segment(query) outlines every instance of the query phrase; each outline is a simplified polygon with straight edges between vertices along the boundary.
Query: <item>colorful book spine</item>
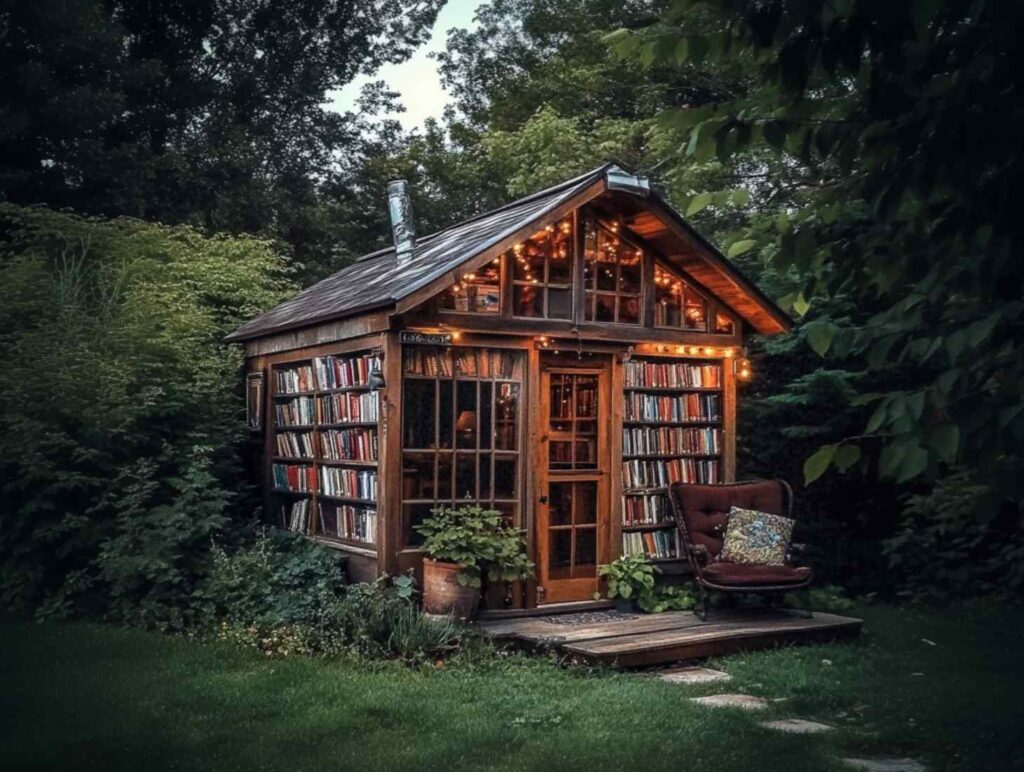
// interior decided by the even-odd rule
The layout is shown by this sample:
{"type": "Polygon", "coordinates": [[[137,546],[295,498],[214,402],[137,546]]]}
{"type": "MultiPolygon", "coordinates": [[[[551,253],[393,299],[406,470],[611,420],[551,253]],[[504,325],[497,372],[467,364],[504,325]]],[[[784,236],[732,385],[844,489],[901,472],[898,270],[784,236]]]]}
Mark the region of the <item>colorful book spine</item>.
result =
{"type": "Polygon", "coordinates": [[[379,404],[377,392],[344,392],[325,395],[318,398],[316,411],[318,422],[322,424],[357,423],[377,422],[379,418],[379,404]]]}
{"type": "Polygon", "coordinates": [[[623,496],[622,525],[631,527],[636,526],[658,525],[664,523],[672,523],[673,518],[667,497],[663,494],[655,494],[651,495],[623,496]]]}
{"type": "Polygon", "coordinates": [[[322,495],[371,501],[377,498],[378,481],[376,472],[336,467],[319,467],[320,489],[322,495]]]}
{"type": "Polygon", "coordinates": [[[314,360],[314,366],[318,383],[321,390],[367,386],[369,379],[369,374],[375,369],[380,369],[381,361],[379,357],[371,355],[355,356],[356,357],[333,356],[319,357],[314,360]]]}
{"type": "Polygon", "coordinates": [[[284,464],[272,464],[272,474],[274,487],[278,489],[296,492],[317,492],[317,477],[315,467],[311,466],[284,464]]]}
{"type": "Polygon", "coordinates": [[[312,369],[308,364],[288,369],[275,370],[275,394],[297,394],[314,391],[312,369]]]}
{"type": "Polygon", "coordinates": [[[312,459],[315,455],[315,449],[311,433],[282,432],[275,435],[275,440],[277,455],[281,457],[301,459],[312,459]]]}
{"type": "Polygon", "coordinates": [[[650,559],[675,559],[679,557],[678,536],[673,528],[653,531],[641,532],[630,532],[622,534],[624,555],[642,555],[650,559]]]}
{"type": "Polygon", "coordinates": [[[327,536],[371,543],[376,543],[377,514],[376,510],[344,504],[333,504],[324,501],[320,506],[321,527],[323,535],[327,536]]]}
{"type": "Polygon", "coordinates": [[[321,431],[320,436],[323,458],[329,460],[357,460],[376,461],[378,456],[378,438],[376,430],[363,428],[355,429],[333,429],[321,431]]]}
{"type": "Polygon", "coordinates": [[[315,402],[313,397],[300,396],[274,405],[275,415],[275,426],[282,427],[304,425],[310,425],[315,422],[316,414],[315,402]]]}
{"type": "Polygon", "coordinates": [[[721,367],[717,364],[700,363],[696,364],[673,362],[668,363],[637,360],[630,360],[625,367],[625,384],[627,388],[720,388],[722,384],[721,367]]]}
{"type": "Polygon", "coordinates": [[[675,459],[653,460],[634,459],[623,462],[623,487],[629,489],[663,488],[677,482],[704,484],[714,484],[720,481],[720,463],[714,459],[673,458],[675,459]]]}
{"type": "Polygon", "coordinates": [[[623,433],[623,454],[628,455],[664,455],[681,454],[716,455],[721,453],[721,429],[715,428],[657,427],[659,428],[626,428],[623,433]]]}
{"type": "Polygon", "coordinates": [[[720,395],[692,393],[674,396],[664,396],[634,392],[626,395],[624,419],[628,421],[654,423],[700,421],[709,422],[721,420],[721,404],[720,395]]]}

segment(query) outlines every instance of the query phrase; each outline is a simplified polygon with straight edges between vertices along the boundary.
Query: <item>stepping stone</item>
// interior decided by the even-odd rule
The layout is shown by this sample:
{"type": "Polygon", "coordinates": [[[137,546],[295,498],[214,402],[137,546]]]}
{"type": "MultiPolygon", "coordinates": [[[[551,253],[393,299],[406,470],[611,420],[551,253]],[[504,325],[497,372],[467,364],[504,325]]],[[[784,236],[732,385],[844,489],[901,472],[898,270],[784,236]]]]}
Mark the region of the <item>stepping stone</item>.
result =
{"type": "Polygon", "coordinates": [[[789,718],[778,720],[759,722],[759,726],[787,733],[800,734],[814,734],[833,730],[833,727],[818,722],[796,718],[789,718]]]}
{"type": "Polygon", "coordinates": [[[842,758],[841,760],[849,766],[868,772],[925,772],[926,767],[912,758],[877,758],[873,759],[857,758],[842,758]]]}
{"type": "Polygon", "coordinates": [[[701,667],[684,667],[664,671],[660,675],[660,679],[667,682],[685,684],[698,684],[729,681],[732,676],[722,671],[701,667]]]}
{"type": "Polygon", "coordinates": [[[750,695],[742,694],[720,694],[690,699],[697,704],[714,707],[728,707],[737,708],[745,710],[760,710],[768,707],[768,702],[761,698],[750,695]]]}

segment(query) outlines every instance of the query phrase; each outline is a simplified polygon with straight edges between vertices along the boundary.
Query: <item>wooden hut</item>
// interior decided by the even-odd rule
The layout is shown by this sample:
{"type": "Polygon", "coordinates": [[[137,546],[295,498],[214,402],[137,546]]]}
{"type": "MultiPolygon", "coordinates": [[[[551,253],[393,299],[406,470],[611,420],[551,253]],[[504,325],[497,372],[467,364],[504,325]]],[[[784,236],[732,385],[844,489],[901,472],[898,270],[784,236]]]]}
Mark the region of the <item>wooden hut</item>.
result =
{"type": "Polygon", "coordinates": [[[735,477],[737,379],[749,374],[743,341],[752,332],[769,335],[789,330],[790,319],[673,209],[647,182],[614,163],[425,237],[415,238],[404,182],[388,186],[396,246],[370,254],[237,329],[228,339],[244,343],[249,381],[249,417],[270,518],[346,554],[349,573],[358,580],[420,568],[417,523],[439,503],[475,502],[500,510],[522,529],[538,576],[523,586],[490,589],[489,606],[521,608],[588,600],[601,591],[597,568],[625,552],[645,552],[669,573],[684,570],[664,491],[670,481],[729,482],[735,477]]]}

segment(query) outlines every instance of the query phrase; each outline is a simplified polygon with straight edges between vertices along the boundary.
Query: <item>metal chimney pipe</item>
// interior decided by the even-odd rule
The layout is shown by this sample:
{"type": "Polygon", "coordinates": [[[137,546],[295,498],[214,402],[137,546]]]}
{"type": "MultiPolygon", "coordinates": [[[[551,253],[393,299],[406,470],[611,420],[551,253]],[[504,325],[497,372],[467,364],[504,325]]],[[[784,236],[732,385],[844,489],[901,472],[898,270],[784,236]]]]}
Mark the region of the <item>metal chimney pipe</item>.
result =
{"type": "Polygon", "coordinates": [[[394,180],[387,183],[389,213],[396,252],[396,259],[399,266],[406,264],[414,256],[416,237],[411,198],[409,192],[409,186],[407,180],[394,180]]]}

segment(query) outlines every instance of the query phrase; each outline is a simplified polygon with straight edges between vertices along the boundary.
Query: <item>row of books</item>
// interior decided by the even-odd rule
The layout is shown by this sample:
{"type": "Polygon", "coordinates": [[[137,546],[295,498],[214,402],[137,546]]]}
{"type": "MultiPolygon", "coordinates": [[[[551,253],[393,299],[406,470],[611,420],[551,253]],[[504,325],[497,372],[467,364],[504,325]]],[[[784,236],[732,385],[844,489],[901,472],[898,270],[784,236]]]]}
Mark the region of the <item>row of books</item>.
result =
{"type": "Polygon", "coordinates": [[[688,454],[719,454],[721,450],[721,429],[715,428],[656,427],[658,428],[626,428],[623,432],[623,453],[627,455],[688,454]]]}
{"type": "Polygon", "coordinates": [[[376,500],[378,483],[377,473],[373,471],[367,471],[337,467],[320,467],[320,490],[323,495],[368,500],[376,500]]]}
{"type": "Polygon", "coordinates": [[[370,373],[375,369],[379,370],[381,366],[381,360],[379,356],[372,355],[337,357],[335,356],[317,357],[314,361],[317,379],[321,389],[343,388],[367,385],[370,373]]]}
{"type": "Polygon", "coordinates": [[[275,369],[275,394],[292,394],[315,391],[312,368],[308,365],[301,365],[290,369],[275,369]]]}
{"type": "Polygon", "coordinates": [[[627,526],[654,525],[673,520],[673,516],[667,496],[663,494],[635,496],[623,496],[622,525],[627,526]]]}
{"type": "Polygon", "coordinates": [[[345,504],[334,504],[327,502],[319,502],[322,535],[372,543],[376,542],[376,534],[377,514],[376,510],[345,504]]]}
{"type": "Polygon", "coordinates": [[[317,488],[317,481],[316,468],[312,466],[285,464],[272,464],[273,487],[278,489],[299,492],[315,492],[317,488]]]}
{"type": "Polygon", "coordinates": [[[316,415],[316,405],[313,397],[306,397],[302,396],[274,405],[275,415],[275,426],[309,425],[314,423],[316,415]]]}
{"type": "Polygon", "coordinates": [[[405,348],[403,356],[405,374],[438,377],[450,377],[455,376],[477,379],[492,379],[521,380],[523,356],[520,352],[489,349],[461,348],[452,349],[411,346],[405,348]]]}
{"type": "Polygon", "coordinates": [[[666,487],[675,482],[710,484],[719,482],[719,461],[711,459],[677,458],[664,460],[631,460],[623,462],[623,486],[628,489],[643,488],[659,488],[666,487]]]}
{"type": "Polygon", "coordinates": [[[691,364],[676,362],[671,363],[631,360],[625,364],[625,387],[672,388],[721,388],[721,367],[716,364],[691,364]]]}
{"type": "Polygon", "coordinates": [[[317,421],[322,424],[332,424],[348,422],[377,422],[379,417],[379,404],[377,392],[348,392],[325,395],[318,398],[316,412],[317,421]]]}
{"type": "Polygon", "coordinates": [[[676,559],[679,555],[677,533],[670,529],[641,532],[630,532],[622,534],[624,555],[643,555],[651,559],[676,559]]]}
{"type": "Polygon", "coordinates": [[[363,460],[372,461],[378,458],[378,438],[376,430],[365,428],[355,429],[342,429],[322,430],[320,435],[323,458],[330,460],[363,460]]]}
{"type": "Polygon", "coordinates": [[[292,458],[312,458],[316,455],[313,440],[311,433],[283,432],[275,434],[276,451],[278,456],[292,458]]]}
{"type": "Polygon", "coordinates": [[[715,421],[720,420],[720,394],[701,394],[693,393],[676,396],[662,396],[634,392],[626,395],[624,420],[650,422],[715,421]]]}
{"type": "Polygon", "coordinates": [[[310,515],[312,507],[312,500],[308,498],[301,498],[282,505],[281,510],[282,526],[292,531],[303,533],[309,533],[310,515]]]}

